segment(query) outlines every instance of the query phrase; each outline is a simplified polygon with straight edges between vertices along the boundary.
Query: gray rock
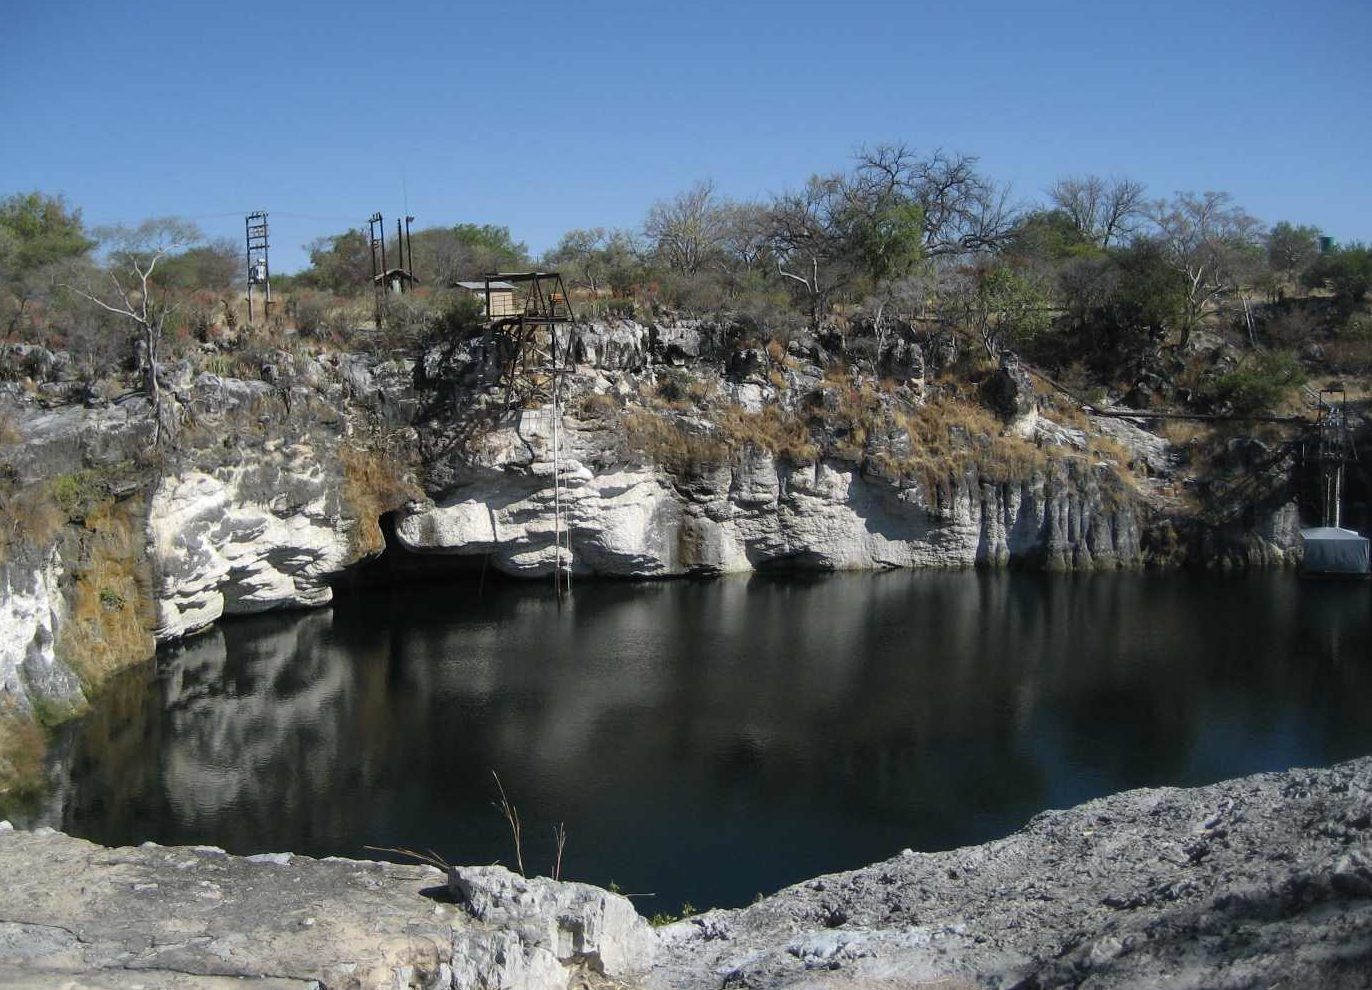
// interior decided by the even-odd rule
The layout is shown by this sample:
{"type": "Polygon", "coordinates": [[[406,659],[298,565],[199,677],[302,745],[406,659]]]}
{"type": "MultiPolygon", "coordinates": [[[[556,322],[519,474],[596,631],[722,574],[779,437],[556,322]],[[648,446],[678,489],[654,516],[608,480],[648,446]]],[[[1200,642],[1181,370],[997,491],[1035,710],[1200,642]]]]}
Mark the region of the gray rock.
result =
{"type": "Polygon", "coordinates": [[[1046,812],[1007,839],[939,854],[906,853],[874,866],[798,884],[743,910],[708,912],[661,930],[662,945],[648,986],[664,990],[732,985],[754,988],[839,987],[1089,987],[1095,990],[1160,986],[1368,988],[1372,977],[1372,757],[1326,769],[1265,774],[1191,790],[1168,788],[1127,792],[1059,812],[1046,812]]]}
{"type": "Polygon", "coordinates": [[[104,848],[48,830],[21,832],[0,825],[0,873],[7,881],[0,907],[0,986],[219,987],[250,978],[254,986],[564,990],[575,987],[689,990],[712,988],[966,988],[1311,987],[1366,990],[1372,969],[1372,756],[1326,769],[1264,774],[1190,790],[1140,789],[1037,816],[1013,836],[939,854],[903,851],[888,861],[799,883],[742,910],[710,911],[652,932],[623,897],[587,885],[522,878],[499,867],[456,867],[446,876],[432,867],[278,856],[240,858],[209,847],[104,848]]]}
{"type": "MultiPolygon", "coordinates": [[[[492,965],[499,966],[501,959],[517,959],[520,966],[535,972],[555,972],[545,957],[549,957],[560,967],[578,967],[613,979],[636,978],[650,970],[656,946],[655,935],[626,898],[589,885],[523,877],[498,866],[454,867],[449,872],[448,885],[455,899],[478,921],[497,930],[490,945],[492,965]]],[[[519,974],[512,971],[490,986],[520,986],[519,974]]]]}
{"type": "Polygon", "coordinates": [[[0,909],[0,985],[10,985],[5,974],[21,971],[36,985],[158,986],[227,986],[230,980],[269,979],[277,986],[448,988],[451,984],[456,908],[421,896],[422,890],[442,885],[442,873],[427,867],[298,859],[286,867],[184,848],[105,849],[61,834],[0,833],[0,858],[6,874],[6,895],[0,909]]]}
{"type": "Polygon", "coordinates": [[[1012,424],[1034,414],[1037,409],[1037,396],[1032,377],[1016,355],[1007,351],[1001,355],[997,370],[988,378],[983,387],[988,403],[1006,422],[1012,424]]]}

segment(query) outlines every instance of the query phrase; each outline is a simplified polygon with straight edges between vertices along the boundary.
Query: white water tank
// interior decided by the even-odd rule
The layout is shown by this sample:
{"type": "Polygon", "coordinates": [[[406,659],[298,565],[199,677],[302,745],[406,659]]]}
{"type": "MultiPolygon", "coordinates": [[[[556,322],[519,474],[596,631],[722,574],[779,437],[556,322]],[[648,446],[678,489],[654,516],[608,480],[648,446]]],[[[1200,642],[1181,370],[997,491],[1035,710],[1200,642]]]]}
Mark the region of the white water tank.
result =
{"type": "Polygon", "coordinates": [[[1369,574],[1369,540],[1354,531],[1335,527],[1317,527],[1301,531],[1304,550],[1302,568],[1303,573],[1328,576],[1357,576],[1369,574]]]}

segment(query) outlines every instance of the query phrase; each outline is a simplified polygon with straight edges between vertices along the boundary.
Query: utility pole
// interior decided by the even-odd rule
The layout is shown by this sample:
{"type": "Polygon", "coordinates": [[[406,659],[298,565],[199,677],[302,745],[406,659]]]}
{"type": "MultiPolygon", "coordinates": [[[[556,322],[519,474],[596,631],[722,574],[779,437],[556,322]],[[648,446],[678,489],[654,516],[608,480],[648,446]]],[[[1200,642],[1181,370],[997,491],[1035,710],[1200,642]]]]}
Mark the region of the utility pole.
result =
{"type": "Polygon", "coordinates": [[[270,317],[271,296],[269,258],[269,232],[266,212],[258,211],[245,216],[245,237],[246,245],[248,320],[251,324],[254,318],[253,299],[253,286],[262,285],[264,293],[264,318],[270,317]]]}
{"type": "Polygon", "coordinates": [[[416,277],[413,261],[412,244],[410,233],[410,224],[416,219],[408,214],[405,218],[405,237],[406,253],[408,257],[407,262],[403,265],[412,277],[416,277]]]}
{"type": "Polygon", "coordinates": [[[385,275],[387,268],[384,239],[385,235],[384,220],[379,210],[369,218],[369,240],[375,308],[375,325],[377,330],[381,329],[385,288],[385,275]]]}

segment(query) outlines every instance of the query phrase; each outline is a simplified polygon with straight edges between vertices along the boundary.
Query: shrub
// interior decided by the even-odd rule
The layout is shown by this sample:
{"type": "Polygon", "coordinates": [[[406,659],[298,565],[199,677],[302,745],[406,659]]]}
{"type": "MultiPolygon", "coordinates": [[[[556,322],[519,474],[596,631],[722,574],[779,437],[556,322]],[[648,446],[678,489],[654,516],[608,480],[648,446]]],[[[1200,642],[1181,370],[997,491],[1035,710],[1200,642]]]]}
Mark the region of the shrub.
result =
{"type": "Polygon", "coordinates": [[[1210,389],[1210,396],[1214,401],[1227,405],[1236,413],[1256,413],[1271,410],[1279,404],[1289,389],[1303,384],[1306,378],[1304,370],[1297,359],[1286,351],[1268,351],[1250,355],[1234,370],[1215,379],[1210,389]]]}
{"type": "Polygon", "coordinates": [[[684,368],[669,368],[659,373],[655,391],[656,397],[676,409],[685,409],[694,407],[703,407],[710,399],[714,390],[713,383],[695,377],[684,368]]]}
{"type": "Polygon", "coordinates": [[[1285,307],[1267,321],[1263,328],[1263,334],[1267,341],[1278,347],[1285,348],[1299,347],[1313,339],[1323,326],[1323,322],[1305,307],[1285,307]]]}
{"type": "Polygon", "coordinates": [[[308,289],[299,289],[292,292],[284,302],[284,315],[300,333],[317,336],[321,336],[331,329],[333,310],[333,298],[325,293],[308,289]]]}
{"type": "Polygon", "coordinates": [[[586,395],[581,401],[579,409],[580,414],[583,418],[596,419],[611,419],[619,413],[620,404],[613,396],[603,393],[593,392],[586,395]]]}
{"type": "Polygon", "coordinates": [[[1319,256],[1302,276],[1303,283],[1310,288],[1326,288],[1332,292],[1336,308],[1343,317],[1349,316],[1372,289],[1372,247],[1354,243],[1319,256]]]}

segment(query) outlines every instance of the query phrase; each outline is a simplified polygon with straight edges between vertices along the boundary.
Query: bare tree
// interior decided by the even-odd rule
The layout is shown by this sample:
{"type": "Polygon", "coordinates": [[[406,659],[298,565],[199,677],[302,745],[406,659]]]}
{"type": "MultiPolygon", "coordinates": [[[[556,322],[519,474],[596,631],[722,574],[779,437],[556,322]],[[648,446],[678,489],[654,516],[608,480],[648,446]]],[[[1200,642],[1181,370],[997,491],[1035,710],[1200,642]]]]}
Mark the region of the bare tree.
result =
{"type": "Polygon", "coordinates": [[[770,210],[770,241],[778,275],[803,288],[809,306],[811,327],[818,326],[827,310],[832,294],[847,285],[853,276],[853,270],[849,262],[844,224],[848,193],[842,175],[813,176],[800,191],[779,196],[770,210]]]}
{"type": "Polygon", "coordinates": [[[1179,193],[1171,200],[1158,200],[1149,207],[1148,215],[1156,229],[1155,236],[1168,261],[1186,279],[1186,304],[1182,322],[1180,345],[1184,346],[1209,309],[1219,298],[1238,287],[1262,262],[1259,240],[1260,225],[1256,219],[1234,204],[1228,193],[1206,192],[1201,194],[1179,193]]]}
{"type": "Polygon", "coordinates": [[[565,233],[556,247],[545,256],[546,265],[561,271],[573,286],[585,289],[596,299],[607,293],[626,294],[639,276],[643,248],[633,231],[598,227],[589,229],[575,229],[565,233]]]}
{"type": "Polygon", "coordinates": [[[721,243],[730,266],[743,271],[752,271],[770,266],[771,230],[771,217],[768,208],[762,204],[751,202],[725,204],[723,208],[723,234],[721,243]]]}
{"type": "Polygon", "coordinates": [[[92,282],[81,286],[65,284],[67,288],[103,309],[132,323],[136,333],[140,369],[154,416],[154,444],[159,445],[175,432],[176,420],[172,406],[165,401],[157,376],[159,355],[167,324],[177,307],[168,300],[166,289],[154,282],[154,274],[164,259],[203,240],[201,233],[194,225],[177,218],[159,218],[145,221],[137,227],[107,228],[96,232],[101,242],[109,248],[107,275],[110,288],[98,291],[92,282]]]}
{"type": "Polygon", "coordinates": [[[644,223],[644,232],[664,262],[670,269],[689,275],[698,273],[721,248],[727,228],[726,207],[717,199],[712,181],[702,181],[668,201],[660,201],[652,206],[644,223]]]}
{"type": "Polygon", "coordinates": [[[895,142],[860,151],[853,184],[862,196],[889,202],[899,198],[917,205],[923,214],[923,251],[928,259],[966,255],[994,249],[1012,232],[1018,213],[1010,204],[1008,191],[977,171],[977,157],[947,153],[938,148],[923,158],[906,145],[895,142]]]}
{"type": "Polygon", "coordinates": [[[1093,175],[1082,177],[1066,177],[1055,182],[1048,192],[1055,206],[1066,213],[1083,236],[1102,248],[1108,247],[1111,242],[1123,239],[1136,231],[1146,209],[1145,188],[1142,183],[1119,177],[1107,179],[1093,175]]]}

